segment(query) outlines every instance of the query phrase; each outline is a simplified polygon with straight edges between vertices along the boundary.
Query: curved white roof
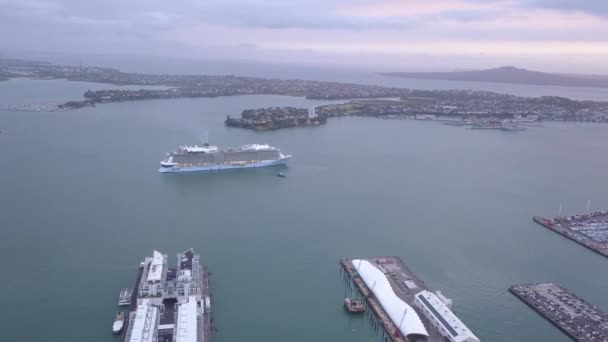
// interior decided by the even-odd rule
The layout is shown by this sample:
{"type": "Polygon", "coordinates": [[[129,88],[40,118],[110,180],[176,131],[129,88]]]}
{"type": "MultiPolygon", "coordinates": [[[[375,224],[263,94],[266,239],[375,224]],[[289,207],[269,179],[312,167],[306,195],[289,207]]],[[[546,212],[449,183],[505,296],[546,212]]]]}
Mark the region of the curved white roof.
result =
{"type": "Polygon", "coordinates": [[[372,291],[393,322],[398,328],[404,337],[413,334],[429,336],[427,331],[414,309],[395,294],[387,278],[381,271],[368,261],[356,259],[351,262],[365,283],[372,291]]]}

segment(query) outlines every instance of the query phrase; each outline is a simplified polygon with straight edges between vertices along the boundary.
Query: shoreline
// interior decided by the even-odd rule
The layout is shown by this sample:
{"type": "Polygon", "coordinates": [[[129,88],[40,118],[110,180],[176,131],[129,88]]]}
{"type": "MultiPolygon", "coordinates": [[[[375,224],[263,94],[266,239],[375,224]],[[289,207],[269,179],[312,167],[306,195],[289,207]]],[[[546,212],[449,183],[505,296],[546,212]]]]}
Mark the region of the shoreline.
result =
{"type": "Polygon", "coordinates": [[[608,122],[608,101],[581,101],[559,96],[541,96],[537,97],[519,96],[482,90],[428,90],[368,84],[294,79],[283,79],[256,77],[200,75],[126,73],[114,68],[65,66],[47,63],[5,60],[0,59],[0,75],[7,78],[52,79],[59,79],[107,84],[118,87],[123,86],[135,87],[140,86],[167,87],[163,89],[121,89],[88,91],[84,93],[84,100],[72,100],[60,105],[60,109],[74,109],[99,103],[130,101],[148,99],[211,97],[245,95],[294,95],[313,100],[358,100],[360,106],[380,108],[381,113],[369,112],[369,116],[392,115],[431,115],[485,117],[525,116],[534,115],[545,120],[608,122]]]}

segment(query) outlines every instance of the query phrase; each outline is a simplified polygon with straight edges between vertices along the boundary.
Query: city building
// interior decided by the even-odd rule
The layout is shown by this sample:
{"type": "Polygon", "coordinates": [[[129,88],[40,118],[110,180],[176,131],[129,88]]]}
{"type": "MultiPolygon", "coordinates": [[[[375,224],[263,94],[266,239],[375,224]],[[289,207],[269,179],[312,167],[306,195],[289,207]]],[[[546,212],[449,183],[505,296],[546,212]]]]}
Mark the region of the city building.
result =
{"type": "Polygon", "coordinates": [[[177,267],[167,267],[167,255],[154,250],[152,257],[147,257],[141,264],[141,278],[139,284],[137,298],[137,308],[130,313],[128,326],[125,341],[132,342],[205,342],[210,341],[210,296],[203,288],[205,273],[200,264],[200,258],[191,248],[177,255],[177,267]]]}
{"type": "Polygon", "coordinates": [[[153,304],[160,304],[162,295],[165,288],[165,283],[167,276],[167,256],[155,250],[152,257],[147,257],[144,262],[144,268],[140,284],[139,295],[140,298],[158,298],[152,301],[153,304]]]}
{"type": "Polygon", "coordinates": [[[194,255],[193,248],[177,255],[178,260],[177,265],[177,274],[176,289],[178,298],[187,298],[194,295],[199,302],[201,298],[201,294],[199,282],[200,280],[200,270],[199,255],[194,255]]]}

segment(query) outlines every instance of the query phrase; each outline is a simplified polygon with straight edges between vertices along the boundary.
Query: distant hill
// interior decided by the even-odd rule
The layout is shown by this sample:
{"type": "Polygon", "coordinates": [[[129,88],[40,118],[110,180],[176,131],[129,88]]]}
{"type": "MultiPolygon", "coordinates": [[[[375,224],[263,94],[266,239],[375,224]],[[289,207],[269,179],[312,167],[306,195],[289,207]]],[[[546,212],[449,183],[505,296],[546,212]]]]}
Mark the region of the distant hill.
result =
{"type": "Polygon", "coordinates": [[[382,75],[398,77],[422,79],[454,80],[459,81],[474,81],[523,84],[542,85],[550,85],[574,87],[587,87],[608,88],[608,76],[598,75],[588,75],[558,74],[527,70],[511,66],[505,66],[498,68],[483,70],[444,72],[397,72],[381,73],[382,75]]]}

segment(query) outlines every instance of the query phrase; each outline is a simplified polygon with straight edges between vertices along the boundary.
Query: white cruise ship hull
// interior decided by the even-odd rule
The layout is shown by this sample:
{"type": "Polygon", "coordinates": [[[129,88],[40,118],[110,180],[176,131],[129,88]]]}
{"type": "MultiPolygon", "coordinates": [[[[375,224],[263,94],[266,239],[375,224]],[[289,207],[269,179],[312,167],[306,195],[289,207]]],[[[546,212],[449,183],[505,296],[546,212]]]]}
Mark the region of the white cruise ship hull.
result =
{"type": "Polygon", "coordinates": [[[194,165],[190,166],[182,166],[160,167],[158,171],[162,173],[173,173],[188,172],[207,171],[211,171],[233,169],[256,168],[284,164],[293,156],[289,155],[284,155],[282,158],[274,160],[267,160],[259,161],[251,163],[236,164],[215,164],[203,166],[198,166],[194,165]]]}

